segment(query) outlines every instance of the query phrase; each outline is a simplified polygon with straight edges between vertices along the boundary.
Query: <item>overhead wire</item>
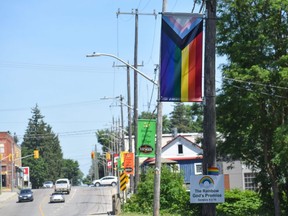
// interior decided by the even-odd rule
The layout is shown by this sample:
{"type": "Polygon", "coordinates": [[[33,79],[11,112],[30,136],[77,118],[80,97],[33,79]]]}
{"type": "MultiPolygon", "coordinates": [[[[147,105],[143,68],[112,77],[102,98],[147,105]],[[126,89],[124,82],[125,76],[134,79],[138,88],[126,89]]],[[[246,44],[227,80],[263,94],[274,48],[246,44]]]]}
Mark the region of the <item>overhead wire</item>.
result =
{"type": "Polygon", "coordinates": [[[45,64],[32,63],[16,62],[4,62],[0,61],[0,68],[12,68],[27,69],[31,70],[32,69],[37,69],[37,74],[39,71],[39,69],[44,70],[49,70],[67,72],[77,72],[81,73],[85,72],[90,73],[106,73],[108,72],[103,72],[103,70],[96,70],[95,67],[84,66],[80,65],[65,65],[45,64]]]}
{"type": "MultiPolygon", "coordinates": [[[[280,86],[273,85],[269,84],[257,83],[255,82],[245,81],[237,79],[227,78],[223,78],[224,80],[228,80],[238,82],[247,84],[252,85],[260,86],[263,87],[272,88],[284,90],[288,90],[288,88],[280,86]]],[[[283,99],[288,99],[288,97],[283,96],[281,95],[273,94],[261,91],[258,92],[258,93],[269,96],[274,97],[275,97],[283,99]]],[[[255,93],[255,90],[247,88],[247,87],[238,86],[234,84],[229,83],[230,86],[240,89],[243,89],[249,91],[254,91],[255,93]]]]}

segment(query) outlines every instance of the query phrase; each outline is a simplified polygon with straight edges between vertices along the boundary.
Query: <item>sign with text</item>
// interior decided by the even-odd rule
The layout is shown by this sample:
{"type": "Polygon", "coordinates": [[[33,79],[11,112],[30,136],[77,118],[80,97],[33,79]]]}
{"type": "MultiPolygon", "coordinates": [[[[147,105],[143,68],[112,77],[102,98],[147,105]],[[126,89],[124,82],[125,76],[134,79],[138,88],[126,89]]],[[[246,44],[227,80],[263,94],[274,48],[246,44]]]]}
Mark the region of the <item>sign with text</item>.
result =
{"type": "Polygon", "coordinates": [[[154,119],[138,119],[138,132],[137,147],[137,151],[136,153],[138,157],[155,157],[155,144],[156,124],[156,120],[154,119]]]}
{"type": "Polygon", "coordinates": [[[127,151],[121,151],[120,154],[120,158],[119,162],[120,160],[120,164],[119,168],[124,169],[124,162],[125,154],[129,152],[127,151]]]}
{"type": "Polygon", "coordinates": [[[125,154],[124,157],[124,173],[129,174],[135,175],[134,174],[134,153],[130,152],[129,152],[125,154]]]}
{"type": "Polygon", "coordinates": [[[222,175],[198,175],[194,176],[190,176],[190,203],[220,203],[224,202],[224,176],[222,175]]]}

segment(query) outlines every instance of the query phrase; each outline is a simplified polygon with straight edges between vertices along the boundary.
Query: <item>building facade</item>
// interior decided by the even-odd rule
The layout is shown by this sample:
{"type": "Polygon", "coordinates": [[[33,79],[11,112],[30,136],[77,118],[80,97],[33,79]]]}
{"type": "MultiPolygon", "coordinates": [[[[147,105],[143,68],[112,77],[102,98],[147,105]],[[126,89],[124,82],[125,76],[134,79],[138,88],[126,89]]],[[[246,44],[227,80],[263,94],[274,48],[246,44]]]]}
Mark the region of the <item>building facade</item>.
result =
{"type": "Polygon", "coordinates": [[[0,167],[1,173],[1,180],[2,188],[10,189],[13,190],[13,188],[20,187],[22,186],[23,178],[23,173],[21,167],[22,167],[21,156],[21,147],[15,143],[14,139],[9,132],[0,132],[0,145],[1,163],[0,167]]]}
{"type": "MultiPolygon", "coordinates": [[[[194,175],[202,175],[202,169],[203,151],[201,147],[201,143],[197,144],[196,145],[196,141],[202,137],[202,134],[196,133],[187,133],[183,134],[163,134],[162,141],[161,160],[163,164],[171,165],[175,168],[176,165],[179,171],[181,170],[184,175],[184,183],[189,185],[190,181],[190,177],[194,175]]],[[[226,162],[218,161],[217,166],[219,169],[219,173],[224,175],[224,187],[228,190],[232,189],[249,190],[256,190],[258,185],[254,183],[255,177],[255,172],[243,163],[240,161],[226,162]]],[[[155,158],[146,158],[140,162],[143,171],[143,167],[153,165],[155,158]]]]}

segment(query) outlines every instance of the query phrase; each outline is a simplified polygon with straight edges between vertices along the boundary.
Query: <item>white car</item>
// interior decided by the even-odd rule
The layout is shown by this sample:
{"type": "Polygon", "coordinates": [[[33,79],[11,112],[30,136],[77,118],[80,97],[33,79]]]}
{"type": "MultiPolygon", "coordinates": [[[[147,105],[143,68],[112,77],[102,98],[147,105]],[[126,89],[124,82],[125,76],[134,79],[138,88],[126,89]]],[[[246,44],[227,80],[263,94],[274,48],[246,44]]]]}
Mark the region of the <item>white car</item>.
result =
{"type": "Polygon", "coordinates": [[[54,191],[57,192],[67,192],[65,193],[69,194],[71,190],[71,185],[69,179],[65,178],[61,179],[59,179],[55,182],[55,186],[54,191]]]}
{"type": "Polygon", "coordinates": [[[61,192],[55,192],[51,194],[50,199],[50,203],[61,202],[65,202],[65,198],[63,193],[61,192]]]}
{"type": "Polygon", "coordinates": [[[118,178],[114,176],[106,176],[102,178],[94,181],[93,182],[96,187],[103,186],[116,186],[118,181],[118,178]]]}

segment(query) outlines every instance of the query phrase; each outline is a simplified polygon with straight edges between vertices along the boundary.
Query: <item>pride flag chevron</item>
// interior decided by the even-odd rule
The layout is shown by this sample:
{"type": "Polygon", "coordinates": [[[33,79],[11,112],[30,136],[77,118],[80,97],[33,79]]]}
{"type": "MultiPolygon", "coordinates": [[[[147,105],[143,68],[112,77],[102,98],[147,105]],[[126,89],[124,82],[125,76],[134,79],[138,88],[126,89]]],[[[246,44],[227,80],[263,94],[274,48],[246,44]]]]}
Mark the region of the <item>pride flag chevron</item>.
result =
{"type": "Polygon", "coordinates": [[[160,101],[167,102],[198,102],[202,101],[202,58],[203,36],[203,14],[169,13],[163,13],[162,18],[161,43],[161,58],[160,62],[161,66],[160,77],[160,101]]]}

